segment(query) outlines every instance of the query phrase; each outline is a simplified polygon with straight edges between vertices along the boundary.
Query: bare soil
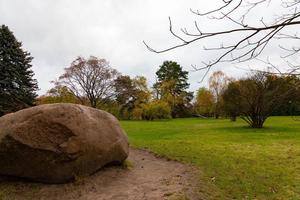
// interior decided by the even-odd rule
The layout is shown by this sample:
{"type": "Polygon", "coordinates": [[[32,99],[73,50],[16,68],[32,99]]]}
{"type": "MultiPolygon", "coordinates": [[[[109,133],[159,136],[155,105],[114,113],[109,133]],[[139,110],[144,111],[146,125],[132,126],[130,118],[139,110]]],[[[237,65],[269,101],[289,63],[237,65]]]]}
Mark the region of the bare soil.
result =
{"type": "Polygon", "coordinates": [[[153,154],[143,150],[131,149],[127,163],[127,167],[113,166],[103,168],[91,176],[83,178],[78,178],[75,182],[64,184],[52,184],[54,185],[23,182],[0,182],[0,199],[17,199],[62,200],[72,200],[76,199],[83,200],[188,200],[209,199],[207,195],[202,194],[199,189],[199,174],[197,170],[190,166],[174,161],[158,157],[153,154]]]}

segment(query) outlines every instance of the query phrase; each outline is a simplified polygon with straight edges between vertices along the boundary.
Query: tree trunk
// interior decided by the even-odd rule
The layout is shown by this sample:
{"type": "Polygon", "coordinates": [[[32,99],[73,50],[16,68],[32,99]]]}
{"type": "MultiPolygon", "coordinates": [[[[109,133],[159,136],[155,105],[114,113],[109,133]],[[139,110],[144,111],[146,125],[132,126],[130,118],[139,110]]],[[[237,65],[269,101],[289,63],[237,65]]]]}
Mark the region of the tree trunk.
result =
{"type": "Polygon", "coordinates": [[[236,116],[234,115],[233,114],[230,118],[231,121],[234,122],[236,121],[236,116]]]}
{"type": "Polygon", "coordinates": [[[262,128],[264,123],[264,120],[260,118],[254,117],[256,118],[252,119],[252,122],[251,127],[254,128],[262,128]]]}
{"type": "Polygon", "coordinates": [[[90,99],[90,101],[91,107],[96,108],[97,104],[97,101],[93,99],[90,99]]]}

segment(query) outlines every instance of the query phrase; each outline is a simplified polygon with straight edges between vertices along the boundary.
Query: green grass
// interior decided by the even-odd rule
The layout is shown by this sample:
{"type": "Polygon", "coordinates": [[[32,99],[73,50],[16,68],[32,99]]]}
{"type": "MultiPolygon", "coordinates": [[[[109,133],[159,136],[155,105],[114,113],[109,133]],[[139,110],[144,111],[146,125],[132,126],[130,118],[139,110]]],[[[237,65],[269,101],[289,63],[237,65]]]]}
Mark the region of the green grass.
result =
{"type": "Polygon", "coordinates": [[[122,121],[121,124],[128,134],[131,145],[135,147],[146,148],[161,155],[184,162],[192,164],[200,168],[202,172],[201,179],[213,187],[217,188],[220,200],[225,198],[232,199],[300,199],[300,121],[296,121],[289,117],[273,117],[268,119],[263,129],[255,129],[247,128],[245,123],[240,120],[233,122],[223,119],[219,120],[209,119],[178,119],[167,121],[156,121],[152,122],[142,121],[122,121]]]}

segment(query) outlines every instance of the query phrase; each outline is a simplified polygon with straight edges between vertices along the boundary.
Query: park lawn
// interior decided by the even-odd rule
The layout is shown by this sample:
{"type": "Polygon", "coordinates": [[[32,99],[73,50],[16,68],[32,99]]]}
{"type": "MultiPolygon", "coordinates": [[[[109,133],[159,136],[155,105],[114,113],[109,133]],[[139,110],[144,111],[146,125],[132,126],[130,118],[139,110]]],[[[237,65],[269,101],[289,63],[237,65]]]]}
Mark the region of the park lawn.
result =
{"type": "Polygon", "coordinates": [[[272,117],[267,120],[264,129],[255,129],[249,128],[241,119],[236,122],[231,122],[226,119],[177,119],[162,121],[121,121],[122,126],[128,134],[131,146],[141,148],[146,148],[153,152],[161,155],[197,166],[201,171],[201,180],[206,182],[212,191],[217,191],[219,199],[300,199],[300,120],[290,117],[272,117]]]}

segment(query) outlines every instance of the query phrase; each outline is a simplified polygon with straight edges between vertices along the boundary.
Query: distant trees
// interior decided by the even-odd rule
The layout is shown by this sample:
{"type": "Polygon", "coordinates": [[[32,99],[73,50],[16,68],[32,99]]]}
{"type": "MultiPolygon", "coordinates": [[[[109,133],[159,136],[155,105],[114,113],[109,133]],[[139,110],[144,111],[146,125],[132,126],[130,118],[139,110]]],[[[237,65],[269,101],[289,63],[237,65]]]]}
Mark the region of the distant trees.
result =
{"type": "Polygon", "coordinates": [[[71,63],[71,66],[66,68],[64,74],[59,77],[59,79],[54,83],[59,86],[63,86],[67,87],[70,92],[75,96],[76,96],[81,103],[84,104],[87,98],[90,106],[96,108],[97,105],[105,103],[108,100],[114,95],[114,81],[119,74],[116,70],[110,67],[108,62],[104,59],[100,59],[92,56],[90,58],[86,59],[82,57],[79,57],[71,63]]]}
{"type": "Polygon", "coordinates": [[[230,80],[229,77],[224,74],[224,72],[220,71],[216,71],[210,76],[209,81],[209,88],[214,96],[215,101],[214,104],[214,114],[216,119],[218,119],[221,113],[222,99],[222,95],[226,88],[230,80]]]}
{"type": "Polygon", "coordinates": [[[197,91],[196,98],[195,107],[196,113],[204,116],[208,117],[212,116],[213,112],[214,104],[214,97],[211,91],[207,89],[204,86],[197,91]]]}
{"type": "Polygon", "coordinates": [[[195,110],[198,114],[205,116],[214,116],[217,120],[224,112],[224,108],[223,95],[228,86],[228,85],[232,79],[227,76],[224,72],[220,71],[215,71],[209,78],[208,83],[209,89],[203,87],[198,90],[196,96],[196,100],[194,104],[195,110]]]}
{"type": "Polygon", "coordinates": [[[115,90],[115,94],[116,102],[119,104],[120,108],[119,113],[121,118],[130,118],[128,113],[133,111],[134,107],[135,99],[136,101],[135,95],[136,91],[133,84],[133,80],[129,77],[131,76],[124,76],[122,75],[116,78],[114,85],[115,90]]]}
{"type": "Polygon", "coordinates": [[[147,104],[144,104],[142,110],[142,119],[150,120],[159,119],[167,119],[171,118],[171,108],[167,102],[158,100],[155,100],[147,104]]]}
{"type": "Polygon", "coordinates": [[[76,96],[72,94],[66,86],[56,85],[56,86],[50,89],[46,94],[41,96],[36,99],[36,102],[38,105],[43,104],[60,103],[60,102],[69,103],[81,103],[77,98],[76,96]]]}
{"type": "Polygon", "coordinates": [[[165,61],[159,68],[156,73],[157,77],[157,81],[153,86],[153,92],[150,91],[147,86],[146,78],[138,76],[132,79],[128,76],[119,76],[115,81],[115,90],[116,100],[120,106],[120,117],[127,119],[144,119],[149,120],[176,117],[183,117],[190,116],[192,108],[191,103],[190,103],[193,97],[192,93],[186,91],[189,86],[187,82],[188,78],[188,71],[183,71],[181,66],[175,62],[171,61],[165,61]]]}
{"type": "Polygon", "coordinates": [[[142,113],[138,111],[141,109],[142,105],[148,103],[150,99],[151,95],[151,93],[147,86],[147,82],[145,77],[139,76],[136,77],[132,79],[128,76],[126,76],[120,75],[115,81],[115,95],[116,101],[120,106],[120,116],[123,118],[129,119],[134,118],[141,118],[142,113]]]}
{"type": "Polygon", "coordinates": [[[172,61],[165,61],[160,67],[157,72],[157,82],[153,85],[153,92],[148,88],[147,79],[142,76],[131,77],[126,75],[122,75],[108,65],[108,62],[104,59],[100,59],[93,57],[86,59],[79,57],[72,62],[70,67],[66,68],[64,74],[60,76],[57,81],[53,81],[55,87],[48,91],[47,94],[42,96],[37,99],[37,104],[64,102],[75,103],[79,103],[102,109],[114,114],[117,117],[121,119],[141,119],[150,120],[174,117],[182,117],[191,116],[193,108],[191,102],[193,98],[192,92],[186,91],[189,86],[187,82],[188,78],[188,72],[182,70],[181,66],[172,61]]]}
{"type": "Polygon", "coordinates": [[[200,88],[197,93],[195,104],[194,104],[196,112],[201,115],[210,116],[210,113],[214,113],[216,119],[220,115],[227,117],[229,116],[233,122],[239,116],[253,128],[262,128],[265,121],[269,116],[280,113],[287,115],[295,114],[299,114],[300,90],[300,80],[297,76],[293,75],[286,76],[281,74],[281,76],[266,72],[261,72],[259,71],[239,80],[235,80],[226,76],[223,72],[217,71],[210,77],[209,82],[210,90],[204,88],[200,88]]]}
{"type": "Polygon", "coordinates": [[[172,117],[184,117],[190,115],[189,110],[192,108],[190,103],[193,98],[193,93],[187,91],[189,86],[188,79],[188,72],[183,70],[181,66],[177,63],[172,61],[165,61],[159,68],[156,73],[157,77],[157,81],[153,86],[155,93],[156,91],[155,97],[160,100],[166,101],[171,108],[172,117]]]}
{"type": "Polygon", "coordinates": [[[32,65],[31,64],[32,58],[28,52],[22,49],[22,43],[17,41],[15,37],[8,27],[3,24],[0,28],[0,116],[1,116],[7,113],[16,111],[33,105],[36,97],[36,90],[38,89],[37,82],[33,77],[34,73],[31,69],[32,65]]]}
{"type": "Polygon", "coordinates": [[[142,76],[132,77],[120,74],[115,70],[109,67],[107,61],[91,57],[88,60],[78,57],[59,79],[55,83],[55,87],[48,91],[47,95],[39,98],[38,103],[47,103],[66,102],[88,104],[91,106],[105,110],[113,114],[121,119],[131,119],[146,120],[165,119],[179,117],[187,117],[193,114],[218,118],[222,115],[228,117],[234,122],[238,116],[248,123],[252,128],[261,128],[268,117],[283,108],[287,110],[292,105],[296,110],[300,97],[300,79],[295,76],[278,76],[264,72],[257,72],[239,80],[233,80],[220,71],[214,72],[209,79],[209,89],[205,88],[200,88],[197,92],[193,105],[190,103],[193,97],[192,93],[187,91],[189,85],[187,81],[188,72],[182,70],[181,66],[175,62],[171,61],[165,61],[160,67],[156,73],[158,81],[154,84],[152,92],[148,87],[146,78],[142,76]]]}
{"type": "Polygon", "coordinates": [[[134,97],[135,90],[134,88],[132,78],[131,80],[130,76],[124,75],[120,75],[122,76],[118,76],[114,82],[115,90],[116,101],[122,105],[126,105],[130,103],[130,101],[132,101],[134,97]]]}
{"type": "Polygon", "coordinates": [[[222,96],[223,100],[223,107],[224,113],[231,117],[231,121],[236,121],[237,115],[238,117],[241,113],[242,109],[241,100],[242,102],[242,97],[241,97],[239,81],[233,81],[229,83],[227,89],[223,92],[222,96]]]}

